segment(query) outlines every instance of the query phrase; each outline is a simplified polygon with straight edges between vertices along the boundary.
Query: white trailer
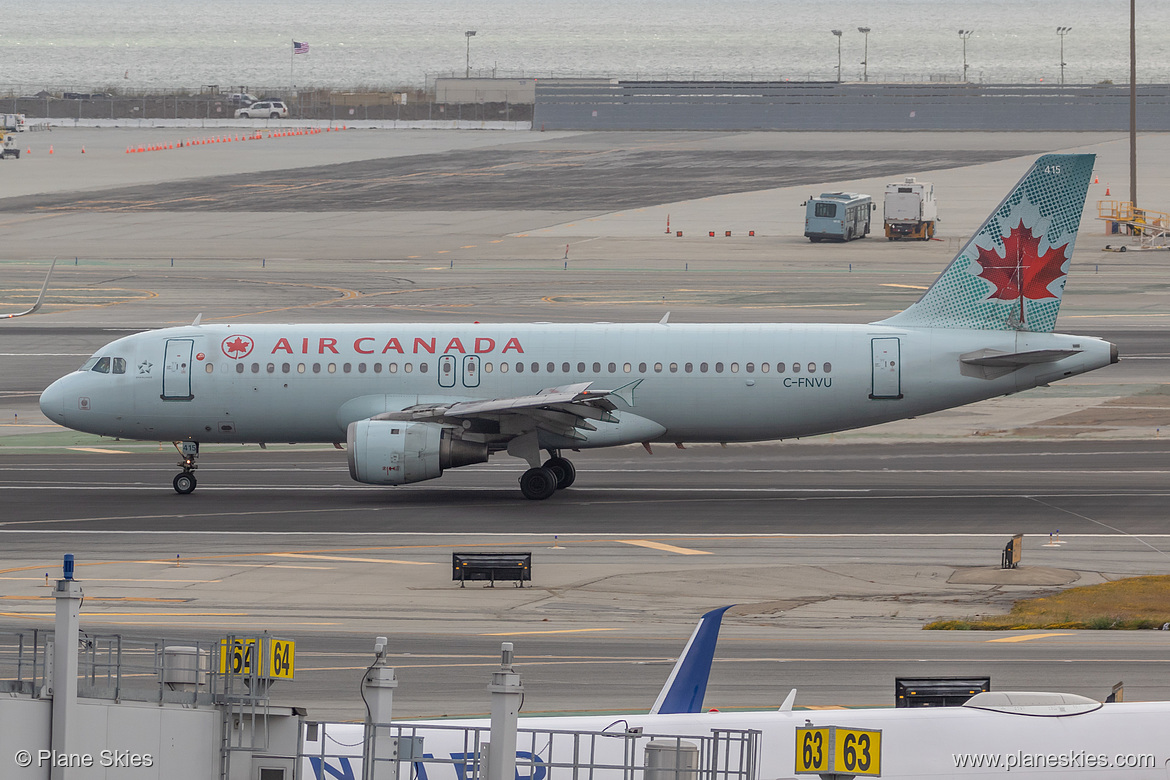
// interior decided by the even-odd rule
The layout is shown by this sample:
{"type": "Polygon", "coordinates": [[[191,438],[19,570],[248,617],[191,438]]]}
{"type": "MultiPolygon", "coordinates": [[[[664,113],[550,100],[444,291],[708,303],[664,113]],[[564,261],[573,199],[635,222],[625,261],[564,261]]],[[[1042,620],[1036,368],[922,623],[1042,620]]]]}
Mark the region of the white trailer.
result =
{"type": "Polygon", "coordinates": [[[916,181],[915,177],[906,177],[903,182],[886,184],[884,204],[884,217],[885,235],[889,240],[904,239],[930,240],[934,236],[937,217],[937,203],[934,197],[933,183],[916,181]]]}

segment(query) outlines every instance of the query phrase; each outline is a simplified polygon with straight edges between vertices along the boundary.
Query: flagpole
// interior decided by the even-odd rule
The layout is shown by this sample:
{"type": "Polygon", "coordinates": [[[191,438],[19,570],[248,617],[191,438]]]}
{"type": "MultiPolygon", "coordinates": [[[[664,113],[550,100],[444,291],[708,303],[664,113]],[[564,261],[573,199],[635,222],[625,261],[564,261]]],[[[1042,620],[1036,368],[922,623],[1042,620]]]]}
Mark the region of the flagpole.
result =
{"type": "Polygon", "coordinates": [[[294,80],[293,72],[295,57],[296,42],[293,39],[290,54],[290,91],[293,87],[293,78],[294,80]]]}

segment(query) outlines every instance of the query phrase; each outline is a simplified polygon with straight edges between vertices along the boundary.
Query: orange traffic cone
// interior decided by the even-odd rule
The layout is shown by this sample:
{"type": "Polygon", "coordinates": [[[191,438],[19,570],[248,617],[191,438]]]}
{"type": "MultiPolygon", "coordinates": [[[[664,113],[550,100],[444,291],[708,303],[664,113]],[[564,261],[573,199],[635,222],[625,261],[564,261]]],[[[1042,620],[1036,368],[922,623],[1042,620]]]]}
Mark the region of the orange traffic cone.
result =
{"type": "Polygon", "coordinates": [[[83,145],[81,148],[81,153],[84,154],[85,154],[85,148],[83,145]]]}
{"type": "Polygon", "coordinates": [[[1105,196],[1110,196],[1110,189],[1108,185],[1107,186],[1107,190],[1106,188],[1105,196]]]}
{"type": "Polygon", "coordinates": [[[54,153],[53,146],[51,145],[48,153],[51,155],[54,153]]]}
{"type": "Polygon", "coordinates": [[[1099,183],[1099,179],[1095,174],[1093,184],[1097,184],[1099,183]]]}

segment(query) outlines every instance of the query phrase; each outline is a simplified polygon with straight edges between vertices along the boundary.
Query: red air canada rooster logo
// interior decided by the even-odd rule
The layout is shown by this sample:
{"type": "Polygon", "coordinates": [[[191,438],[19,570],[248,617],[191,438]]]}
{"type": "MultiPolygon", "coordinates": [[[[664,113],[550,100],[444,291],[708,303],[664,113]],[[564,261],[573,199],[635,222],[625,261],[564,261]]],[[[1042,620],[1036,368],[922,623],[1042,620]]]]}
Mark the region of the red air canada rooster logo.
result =
{"type": "Polygon", "coordinates": [[[221,347],[224,354],[231,359],[240,360],[247,357],[252,351],[254,346],[253,340],[250,337],[241,335],[227,337],[222,342],[221,347]]]}
{"type": "Polygon", "coordinates": [[[995,250],[977,247],[979,255],[977,261],[982,268],[978,276],[990,282],[994,287],[988,298],[1015,301],[1025,299],[1035,300],[1060,297],[1049,290],[1049,285],[1066,274],[1061,268],[1067,259],[1066,251],[1068,243],[1060,247],[1050,247],[1042,256],[1038,252],[1040,237],[1024,227],[1022,220],[1003,240],[1005,255],[1001,258],[995,250]]]}

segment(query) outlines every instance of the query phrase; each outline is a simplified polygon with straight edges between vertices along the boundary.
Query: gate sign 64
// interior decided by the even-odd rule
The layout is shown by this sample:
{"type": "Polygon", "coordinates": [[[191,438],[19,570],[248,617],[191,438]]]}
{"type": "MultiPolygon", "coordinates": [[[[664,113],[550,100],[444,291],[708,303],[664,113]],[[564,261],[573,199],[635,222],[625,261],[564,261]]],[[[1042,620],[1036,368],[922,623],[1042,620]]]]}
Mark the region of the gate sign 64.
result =
{"type": "Polygon", "coordinates": [[[881,731],[828,726],[796,728],[795,774],[830,774],[870,776],[881,776],[881,731]]]}
{"type": "Polygon", "coordinates": [[[264,638],[258,642],[258,638],[233,638],[221,640],[219,672],[225,674],[252,676],[263,679],[293,679],[295,670],[295,642],[271,638],[264,638]]]}

